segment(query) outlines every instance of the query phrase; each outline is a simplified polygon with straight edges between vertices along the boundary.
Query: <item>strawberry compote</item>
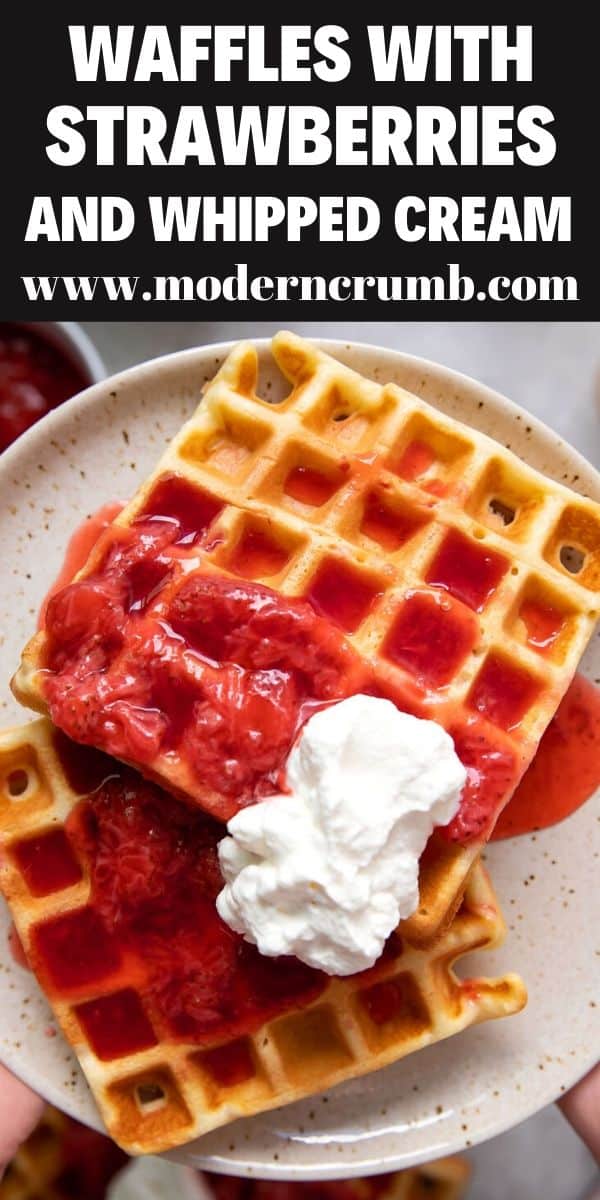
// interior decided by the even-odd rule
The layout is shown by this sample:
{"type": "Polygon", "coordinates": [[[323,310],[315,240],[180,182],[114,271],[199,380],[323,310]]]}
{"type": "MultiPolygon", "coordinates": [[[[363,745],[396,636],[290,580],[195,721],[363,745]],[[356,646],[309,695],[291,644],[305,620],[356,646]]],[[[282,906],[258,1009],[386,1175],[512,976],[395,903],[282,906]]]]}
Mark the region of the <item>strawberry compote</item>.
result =
{"type": "Polygon", "coordinates": [[[160,1036],[202,1042],[250,1032],[278,1011],[319,996],[327,977],[292,958],[267,959],[224,924],[216,913],[215,900],[223,885],[216,849],[225,829],[205,814],[178,801],[127,768],[114,764],[111,777],[72,811],[65,830],[72,846],[91,874],[90,904],[67,918],[96,922],[101,934],[78,953],[76,937],[53,937],[53,929],[64,917],[39,925],[34,940],[36,967],[53,993],[73,993],[95,971],[96,980],[114,977],[116,992],[78,1006],[78,1017],[101,1059],[109,1059],[153,1044],[160,1036]]]}
{"type": "MultiPolygon", "coordinates": [[[[43,688],[54,723],[76,741],[96,746],[145,770],[166,754],[183,759],[206,793],[206,808],[226,820],[240,807],[279,789],[281,772],[302,723],[317,706],[369,689],[372,673],[332,623],[316,614],[309,602],[287,598],[261,584],[199,570],[202,539],[216,513],[208,497],[195,515],[184,498],[171,495],[168,517],[154,511],[141,517],[131,529],[112,528],[98,543],[95,570],[52,596],[46,610],[47,647],[43,688]]],[[[181,491],[189,486],[179,479],[171,484],[181,491]]]]}
{"type": "MultiPolygon", "coordinates": [[[[240,808],[282,789],[284,765],[302,724],[318,707],[361,692],[389,696],[403,709],[407,700],[393,696],[346,640],[345,631],[373,601],[373,592],[335,559],[326,560],[304,599],[290,598],[247,577],[219,574],[208,565],[204,554],[222,541],[218,523],[223,503],[176,475],[162,476],[137,519],[129,527],[112,526],[101,533],[83,577],[51,595],[45,612],[46,642],[42,687],[54,723],[76,742],[94,746],[159,777],[177,791],[183,766],[187,798],[224,821],[240,808]]],[[[444,685],[473,643],[475,617],[463,602],[430,592],[412,597],[401,608],[382,653],[411,675],[422,697],[444,685]]],[[[464,842],[489,832],[500,808],[517,783],[520,767],[503,731],[493,731],[475,710],[460,727],[450,730],[469,773],[459,813],[447,831],[452,840],[464,842]]],[[[421,704],[416,715],[429,716],[421,704]]]]}

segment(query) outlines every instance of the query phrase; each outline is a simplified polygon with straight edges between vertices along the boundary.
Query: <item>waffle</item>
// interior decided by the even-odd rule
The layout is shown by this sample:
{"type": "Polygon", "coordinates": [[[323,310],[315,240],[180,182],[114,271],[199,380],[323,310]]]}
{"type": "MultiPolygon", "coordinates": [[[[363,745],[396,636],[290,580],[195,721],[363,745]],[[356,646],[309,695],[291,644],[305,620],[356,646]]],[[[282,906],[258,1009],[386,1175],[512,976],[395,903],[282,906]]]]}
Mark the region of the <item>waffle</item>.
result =
{"type": "MultiPolygon", "coordinates": [[[[385,1200],[459,1200],[465,1196],[471,1171],[467,1160],[458,1156],[452,1156],[410,1168],[395,1174],[390,1181],[390,1188],[383,1193],[385,1200]]],[[[359,1193],[356,1200],[376,1200],[377,1195],[383,1194],[375,1187],[370,1186],[374,1181],[364,1180],[367,1189],[359,1193]]]]}
{"type": "Polygon", "coordinates": [[[107,1138],[80,1125],[54,1108],[48,1107],[32,1134],[20,1148],[0,1181],[0,1200],[74,1200],[101,1200],[110,1179],[124,1165],[126,1158],[107,1138]]]}
{"type": "Polygon", "coordinates": [[[69,1119],[55,1109],[47,1108],[36,1128],[27,1140],[20,1148],[0,1181],[0,1200],[33,1200],[37,1197],[44,1200],[56,1200],[57,1194],[53,1186],[60,1174],[62,1163],[62,1138],[69,1119]]]}
{"type": "Polygon", "coordinates": [[[440,1159],[386,1175],[334,1181],[286,1182],[263,1180],[251,1180],[202,1172],[201,1178],[216,1200],[379,1200],[441,1200],[460,1200],[464,1195],[470,1176],[470,1167],[465,1158],[454,1156],[440,1159]]]}
{"type": "MultiPolygon", "coordinates": [[[[504,935],[504,923],[484,867],[477,865],[471,875],[460,911],[434,949],[425,950],[396,935],[394,954],[383,957],[371,972],[342,979],[323,979],[318,1000],[291,1003],[249,1036],[239,1038],[236,1033],[198,1044],[155,1035],[149,1048],[102,1059],[95,1053],[77,1014],[88,1001],[99,1003],[128,989],[129,1000],[139,978],[139,965],[112,959],[103,945],[109,936],[98,923],[86,938],[103,957],[92,982],[80,982],[81,926],[91,918],[89,867],[81,860],[78,880],[57,871],[57,835],[67,841],[63,826],[80,794],[74,788],[72,765],[65,758],[64,744],[48,721],[40,720],[0,735],[0,882],[31,965],[43,982],[47,981],[40,936],[45,923],[60,918],[62,956],[68,961],[69,985],[45,987],[56,1017],[79,1059],[103,1115],[110,1136],[130,1153],[152,1153],[178,1145],[229,1121],[290,1102],[385,1065],[478,1022],[516,1012],[524,1006],[526,995],[519,977],[459,980],[452,970],[454,962],[476,948],[495,946],[504,935]],[[51,892],[46,882],[43,895],[32,895],[18,847],[25,846],[25,862],[35,844],[37,871],[48,847],[51,892]],[[77,924],[75,944],[64,924],[70,920],[77,924]],[[38,841],[45,832],[53,837],[52,845],[38,841]]],[[[148,1014],[137,1006],[135,1020],[147,1026],[148,1014]]]]}
{"type": "MultiPolygon", "coordinates": [[[[290,333],[277,334],[271,350],[292,391],[276,405],[257,398],[257,351],[247,342],[234,349],[205,391],[204,400],[114,525],[125,531],[149,504],[158,480],[174,475],[187,481],[197,496],[210,499],[208,518],[215,517],[201,545],[202,569],[233,575],[245,574],[290,597],[308,596],[326,616],[341,623],[348,642],[374,667],[379,691],[410,712],[435,719],[450,731],[467,769],[474,798],[466,827],[459,815],[447,837],[434,836],[420,866],[420,906],[412,919],[412,936],[425,943],[435,938],[457,908],[469,871],[533,754],[574,672],[594,626],[600,585],[600,507],[525,466],[516,456],[482,434],[443,415],[417,397],[392,384],[383,386],[364,378],[290,333]]],[[[138,766],[173,792],[190,796],[209,809],[219,801],[173,748],[138,766]]],[[[12,686],[25,705],[47,714],[42,673],[46,641],[43,631],[29,642],[12,686]]],[[[155,603],[164,607],[186,577],[180,574],[160,591],[155,603]]],[[[77,579],[98,567],[98,549],[77,579]]],[[[191,547],[189,557],[199,562],[199,548],[191,547]]],[[[77,740],[94,740],[66,729],[77,740]]]]}

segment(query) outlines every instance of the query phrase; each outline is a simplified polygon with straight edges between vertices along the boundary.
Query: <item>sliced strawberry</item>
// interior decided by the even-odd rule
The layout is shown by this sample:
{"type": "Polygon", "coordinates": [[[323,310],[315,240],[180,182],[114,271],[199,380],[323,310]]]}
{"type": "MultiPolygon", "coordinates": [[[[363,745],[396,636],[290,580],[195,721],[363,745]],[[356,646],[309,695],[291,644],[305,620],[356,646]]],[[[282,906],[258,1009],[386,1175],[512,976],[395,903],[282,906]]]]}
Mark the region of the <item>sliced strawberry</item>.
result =
{"type": "Polygon", "coordinates": [[[100,787],[89,800],[83,802],[69,819],[68,829],[76,845],[92,862],[92,887],[94,904],[111,929],[139,914],[141,907],[149,922],[155,915],[149,910],[157,903],[162,915],[166,887],[187,892],[196,888],[205,896],[215,897],[222,886],[216,848],[224,830],[204,814],[177,801],[133,772],[115,764],[115,774],[100,787]]]}
{"type": "Polygon", "coordinates": [[[185,736],[186,751],[198,776],[211,787],[235,798],[240,805],[251,800],[256,787],[262,782],[262,790],[275,791],[276,777],[291,749],[298,726],[299,697],[296,683],[292,675],[279,671],[246,671],[232,664],[204,674],[200,690],[202,698],[194,704],[193,717],[185,736]]]}
{"type": "Polygon", "coordinates": [[[466,842],[488,833],[501,809],[509,798],[517,784],[520,772],[520,766],[515,755],[505,743],[499,740],[494,740],[484,732],[476,718],[466,724],[450,730],[458,756],[467,770],[468,777],[462,795],[459,810],[451,822],[439,831],[450,841],[466,842]]]}
{"type": "Polygon", "coordinates": [[[107,665],[123,643],[125,615],[122,599],[123,590],[121,585],[112,580],[91,578],[70,584],[51,598],[46,613],[46,628],[49,644],[46,664],[51,671],[60,672],[66,668],[70,671],[92,669],[97,670],[107,665]]]}
{"type": "Polygon", "coordinates": [[[234,662],[244,667],[298,672],[310,685],[310,693],[318,698],[328,699],[335,695],[347,694],[348,680],[367,673],[365,666],[353,650],[326,621],[318,617],[307,602],[285,597],[260,584],[234,581],[225,577],[196,573],[180,588],[170,608],[169,620],[174,630],[202,655],[214,662],[234,662]]]}

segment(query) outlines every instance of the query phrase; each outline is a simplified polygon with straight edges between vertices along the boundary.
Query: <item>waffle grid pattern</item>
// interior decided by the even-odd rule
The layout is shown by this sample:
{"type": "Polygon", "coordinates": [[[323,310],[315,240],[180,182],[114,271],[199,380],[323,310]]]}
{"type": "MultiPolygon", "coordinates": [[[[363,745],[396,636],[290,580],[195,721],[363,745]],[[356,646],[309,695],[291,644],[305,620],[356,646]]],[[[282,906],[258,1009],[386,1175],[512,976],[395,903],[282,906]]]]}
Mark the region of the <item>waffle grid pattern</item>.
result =
{"type": "MultiPolygon", "coordinates": [[[[600,583],[600,507],[525,466],[513,453],[394,385],[383,386],[363,378],[292,334],[280,333],[273,339],[273,355],[292,391],[276,406],[257,397],[257,354],[248,342],[234,349],[205,391],[204,400],[115,524],[126,528],[147,505],[160,478],[175,474],[223,505],[202,546],[202,565],[227,574],[245,574],[291,597],[308,594],[324,568],[332,573],[328,590],[342,596],[358,582],[365,602],[344,632],[359,653],[374,663],[380,690],[417,714],[436,719],[454,734],[474,724],[490,745],[515,757],[515,772],[498,811],[518,782],[572,677],[596,621],[600,583]],[[541,604],[554,614],[559,629],[544,650],[528,641],[524,615],[528,604],[541,604]],[[408,662],[392,648],[398,621],[424,603],[415,620],[425,619],[421,646],[408,662]],[[443,583],[447,565],[442,548],[449,537],[451,562],[465,562],[465,580],[443,583]],[[249,568],[249,548],[256,537],[271,546],[270,565],[255,557],[249,568]],[[503,673],[502,687],[517,690],[512,710],[497,705],[498,669],[503,673]],[[316,473],[321,504],[306,503],[307,472],[316,473]],[[450,654],[448,672],[435,675],[440,645],[450,654]],[[576,576],[561,561],[564,546],[580,569],[576,576]],[[498,575],[492,582],[483,558],[498,575]]],[[[425,942],[437,936],[458,904],[468,874],[486,839],[483,835],[460,848],[440,842],[421,872],[421,904],[412,920],[411,934],[425,942]]],[[[37,670],[43,659],[44,633],[30,641],[13,685],[19,699],[39,711],[46,712],[37,670]]],[[[166,786],[202,801],[202,786],[189,764],[172,754],[157,756],[151,775],[166,786]]],[[[181,574],[159,594],[157,604],[166,605],[186,574],[181,574]]],[[[399,637],[414,642],[414,626],[399,637]]],[[[95,569],[93,553],[82,575],[95,569]]]]}
{"type": "MultiPolygon", "coordinates": [[[[267,1023],[252,1036],[233,1040],[235,1054],[241,1049],[246,1068],[234,1081],[215,1065],[214,1048],[162,1040],[152,1048],[102,1062],[87,1040],[73,1009],[83,1002],[112,994],[123,987],[123,976],[113,969],[101,982],[49,997],[61,1027],[76,1052],[96,1098],[111,1136],[130,1153],[150,1153],[180,1144],[232,1119],[287,1103],[382,1066],[479,1021],[516,1012],[526,1003],[523,985],[517,976],[460,981],[451,969],[454,962],[473,949],[498,944],[504,933],[504,924],[487,876],[479,864],[470,878],[462,908],[434,950],[422,950],[402,938],[400,954],[367,979],[332,980],[317,1000],[267,1023]],[[383,998],[389,1004],[391,987],[395,1005],[393,1016],[380,1022],[376,1008],[383,998]]],[[[84,862],[82,881],[42,897],[32,897],[13,850],[16,845],[62,826],[78,797],[67,782],[55,744],[51,723],[42,720],[0,735],[0,883],[11,908],[19,936],[39,974],[40,964],[32,935],[36,926],[54,917],[82,910],[89,899],[89,880],[84,862]]]]}

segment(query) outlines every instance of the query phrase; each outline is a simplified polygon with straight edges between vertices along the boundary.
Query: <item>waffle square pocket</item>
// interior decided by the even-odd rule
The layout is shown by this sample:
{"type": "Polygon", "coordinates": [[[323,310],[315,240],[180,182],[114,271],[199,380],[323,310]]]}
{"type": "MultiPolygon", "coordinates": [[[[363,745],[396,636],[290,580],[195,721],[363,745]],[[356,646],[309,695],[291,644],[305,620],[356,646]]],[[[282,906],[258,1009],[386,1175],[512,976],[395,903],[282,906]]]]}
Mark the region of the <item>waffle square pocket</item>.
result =
{"type": "Polygon", "coordinates": [[[283,399],[271,403],[259,397],[258,357],[253,345],[242,342],[227,357],[193,414],[129,504],[101,539],[74,581],[48,607],[46,628],[30,640],[12,685],[20,701],[51,718],[69,737],[112,754],[224,821],[241,805],[273,793],[306,712],[361,691],[391,699],[400,709],[439,721],[452,735],[469,774],[458,815],[448,828],[435,834],[421,864],[419,908],[411,919],[411,935],[425,945],[441,934],[459,905],[470,870],[528,764],[571,679],[593,629],[599,606],[600,506],[536,472],[499,444],[394,384],[370,381],[292,333],[279,333],[270,350],[288,386],[283,399]],[[250,744],[246,735],[248,713],[259,736],[250,744]]]}
{"type": "Polygon", "coordinates": [[[0,734],[0,778],[6,779],[6,766],[26,772],[33,799],[40,790],[49,801],[38,808],[13,796],[0,819],[0,882],[29,961],[88,1080],[111,1136],[130,1153],[151,1153],[179,1145],[231,1120],[273,1108],[374,1070],[478,1022],[520,1011],[526,999],[519,977],[459,979],[453,965],[473,950],[497,945],[505,927],[490,881],[480,864],[471,873],[459,912],[433,948],[416,945],[403,924],[391,937],[373,969],[342,979],[329,977],[291,958],[267,959],[219,920],[213,901],[222,884],[215,850],[224,828],[201,811],[180,803],[130,769],[106,758],[102,781],[90,750],[89,795],[80,790],[85,768],[80,753],[44,719],[0,734]],[[48,838],[58,834],[69,848],[79,874],[56,871],[56,851],[48,838]],[[38,859],[34,887],[27,867],[33,844],[38,859]],[[79,787],[73,787],[72,758],[77,755],[79,787]],[[47,881],[40,896],[39,879],[47,881]]]}

